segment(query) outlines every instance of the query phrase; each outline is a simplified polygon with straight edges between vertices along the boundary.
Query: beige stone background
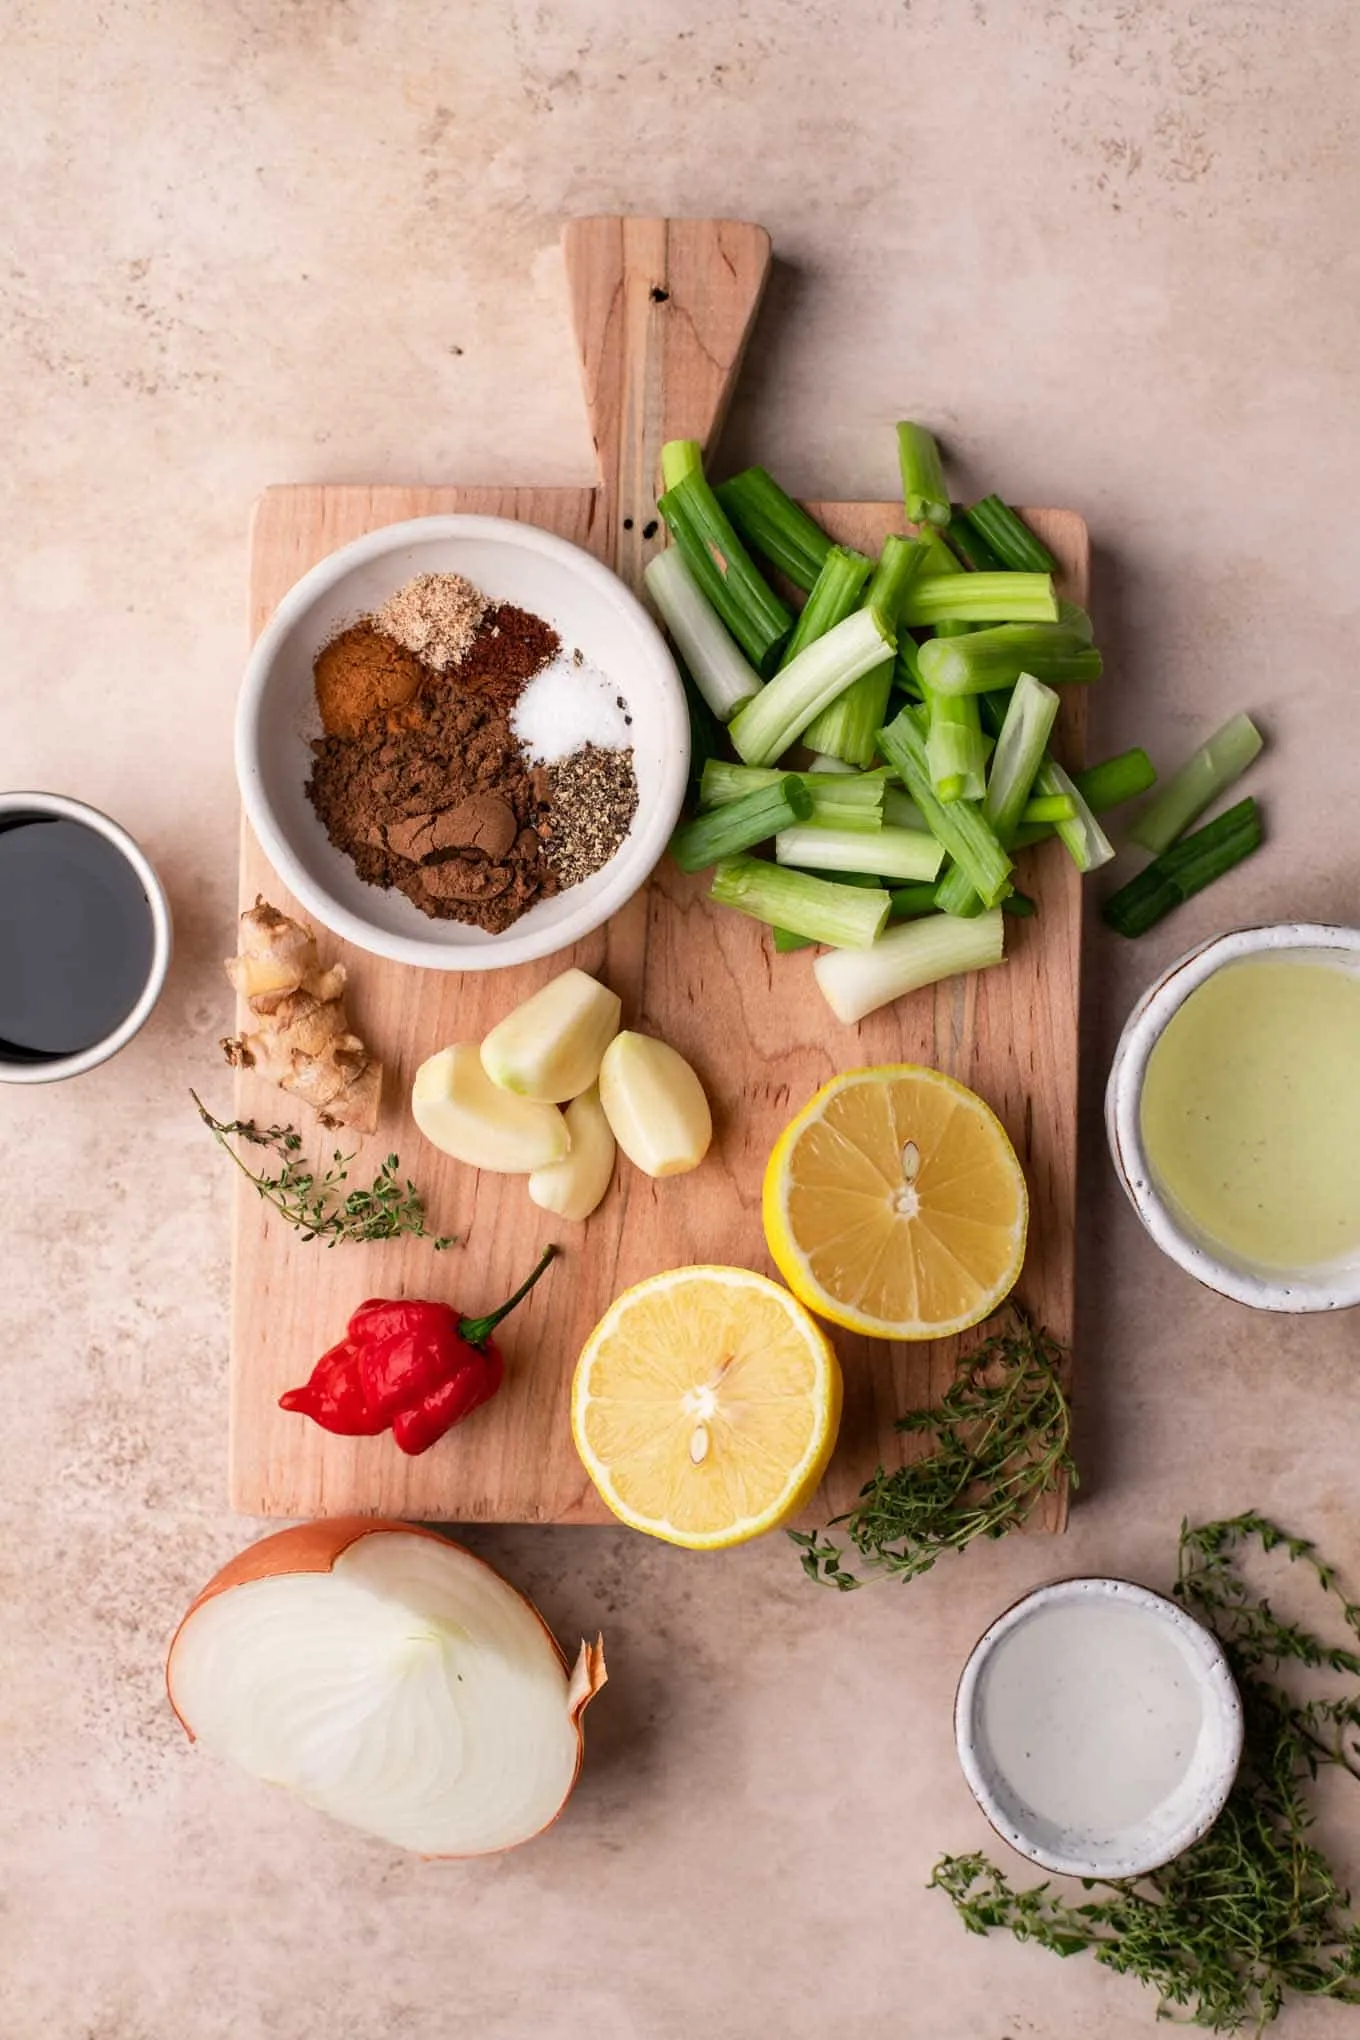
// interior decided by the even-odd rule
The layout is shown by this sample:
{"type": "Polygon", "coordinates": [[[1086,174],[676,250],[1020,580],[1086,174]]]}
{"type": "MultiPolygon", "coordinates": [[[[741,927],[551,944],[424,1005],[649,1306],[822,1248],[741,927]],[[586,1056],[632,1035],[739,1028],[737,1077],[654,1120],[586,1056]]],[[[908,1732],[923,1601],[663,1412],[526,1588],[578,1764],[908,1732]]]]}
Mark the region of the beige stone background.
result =
{"type": "MultiPolygon", "coordinates": [[[[117,1063],[70,1086],[0,1093],[4,1422],[0,1429],[0,2032],[6,2040],[441,2039],[800,2040],[854,2030],[933,2040],[1129,2040],[1152,2029],[1153,2001],[1088,1963],[966,1937],[924,1881],[938,1852],[985,1842],[951,1753],[951,1687],[972,1638],[1019,1589],[1062,1570],[1119,1569],[1165,1585],[1180,1519],[1260,1506],[1322,1541],[1358,1584],[1356,1320],[1261,1319],[1199,1290],[1157,1256],[1119,1200],[1098,1133],[1100,1082],[1121,1017],[1148,976],[1197,936],[1257,917],[1355,918],[1360,829],[1356,799],[1357,19],[1345,1],[854,2],[630,0],[215,0],[3,0],[0,782],[62,789],[114,810],[148,845],[173,893],[180,949],[156,1020],[117,1063]],[[1260,859],[1135,948],[1093,930],[1089,948],[1081,1361],[1083,1497],[1067,1539],[978,1551],[906,1591],[819,1595],[782,1541],[702,1560],[609,1532],[483,1532],[476,1544],[536,1596],[564,1635],[603,1624],[614,1670],[571,1817],[532,1848],[484,1865],[423,1866],[342,1831],[188,1750],[162,1701],[161,1652],[187,1597],[255,1528],[224,1507],[228,1176],[187,1107],[224,1027],[236,822],[229,731],[245,640],[245,524],[254,492],[276,480],[575,481],[590,473],[555,243],[564,216],[624,209],[739,214],[766,223],[781,257],[726,444],[813,495],[890,493],[893,418],[910,411],[946,434],[962,489],[1077,506],[1092,523],[1109,672],[1096,712],[1102,749],[1141,739],[1166,761],[1239,706],[1259,711],[1273,744],[1257,775],[1272,838],[1260,859]]],[[[1360,2014],[1314,2005],[1287,2015],[1286,2040],[1340,2040],[1360,2014]]],[[[1360,1874],[1360,1803],[1353,1792],[1324,1830],[1360,1874]]]]}

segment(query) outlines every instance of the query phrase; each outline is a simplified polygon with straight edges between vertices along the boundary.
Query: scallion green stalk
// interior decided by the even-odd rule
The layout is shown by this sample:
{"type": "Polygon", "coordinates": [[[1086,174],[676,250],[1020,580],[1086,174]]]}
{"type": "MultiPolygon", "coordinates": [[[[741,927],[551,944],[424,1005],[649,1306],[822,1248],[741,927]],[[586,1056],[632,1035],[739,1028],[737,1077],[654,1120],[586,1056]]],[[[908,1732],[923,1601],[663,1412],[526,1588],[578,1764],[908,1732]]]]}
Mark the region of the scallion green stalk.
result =
{"type": "Polygon", "coordinates": [[[694,474],[703,476],[703,457],[700,442],[692,439],[678,439],[664,443],[661,456],[663,490],[670,490],[687,476],[694,474]]]}
{"type": "Polygon", "coordinates": [[[960,918],[975,918],[984,911],[982,899],[965,871],[959,865],[951,863],[936,887],[935,903],[941,913],[960,918]]]}
{"type": "Polygon", "coordinates": [[[691,874],[716,864],[719,860],[739,854],[809,820],[813,801],[796,774],[787,774],[774,786],[758,789],[712,811],[696,816],[676,830],[670,842],[670,854],[681,870],[691,874]]]}
{"type": "Polygon", "coordinates": [[[1174,908],[1195,895],[1253,852],[1262,840],[1261,817],[1255,800],[1249,797],[1174,844],[1105,901],[1102,911],[1106,923],[1124,936],[1135,937],[1146,932],[1174,908]]]}
{"type": "Polygon", "coordinates": [[[927,826],[921,811],[905,792],[893,785],[885,785],[882,806],[882,821],[887,825],[924,831],[927,826]]]}
{"type": "Polygon", "coordinates": [[[944,806],[937,800],[931,783],[925,730],[920,719],[921,711],[908,706],[879,735],[879,752],[899,775],[931,832],[966,875],[987,906],[997,906],[1011,888],[1011,860],[978,807],[966,801],[944,806]]]}
{"type": "Polygon", "coordinates": [[[763,467],[753,466],[716,487],[715,494],[743,539],[797,586],[806,591],[812,588],[833,541],[797,502],[788,496],[763,467]]]}
{"type": "MultiPolygon", "coordinates": [[[[1102,814],[1147,791],[1156,781],[1157,775],[1145,750],[1135,747],[1071,775],[1078,791],[1093,814],[1102,814]]],[[[1056,833],[1050,824],[1031,824],[1028,818],[1017,834],[1014,847],[1022,848],[1046,839],[1056,833]]]]}
{"type": "Polygon", "coordinates": [[[1093,627],[1091,619],[1087,611],[1069,600],[1059,599],[1059,623],[1073,630],[1089,645],[1093,640],[1093,627]]]}
{"type": "Polygon", "coordinates": [[[891,895],[890,922],[916,919],[935,911],[936,885],[931,882],[916,882],[892,888],[891,895]]]}
{"type": "Polygon", "coordinates": [[[951,506],[938,447],[933,435],[922,426],[909,420],[897,424],[899,460],[906,515],[911,523],[946,528],[950,522],[951,506]]]}
{"type": "Polygon", "coordinates": [[[709,897],[759,920],[820,942],[850,949],[869,949],[884,927],[891,906],[887,891],[840,884],[756,859],[742,858],[726,860],[716,868],[709,897]]]}
{"type": "Polygon", "coordinates": [[[1005,622],[1030,623],[1057,622],[1058,606],[1051,576],[1046,574],[978,573],[953,576],[920,574],[906,593],[900,620],[911,627],[933,627],[945,621],[988,624],[1005,622]]]}
{"type": "Polygon", "coordinates": [[[1033,784],[1039,796],[1060,795],[1070,799],[1074,807],[1073,818],[1055,824],[1056,831],[1079,870],[1084,874],[1096,870],[1115,857],[1115,850],[1075,783],[1065,770],[1050,757],[1041,766],[1033,784]]]}
{"type": "MultiPolygon", "coordinates": [[[[987,783],[983,811],[1003,845],[1009,845],[1019,827],[1038,772],[1041,768],[1061,701],[1058,693],[1027,673],[1023,673],[1013,689],[998,738],[987,783]]],[[[976,709],[977,696],[962,696],[957,699],[973,701],[976,709]]]]}
{"type": "Polygon", "coordinates": [[[948,531],[948,542],[968,568],[981,572],[1006,571],[1008,563],[994,550],[980,530],[973,524],[970,514],[955,507],[948,531]]]}
{"type": "Polygon", "coordinates": [[[1073,801],[1065,795],[1039,796],[1026,801],[1021,822],[1027,826],[1046,824],[1050,825],[1072,819],[1076,811],[1073,801]]]}
{"type": "Polygon", "coordinates": [[[807,647],[860,606],[860,599],[871,570],[870,559],[853,549],[833,546],[829,551],[780,659],[780,671],[807,647]]]}
{"type": "Polygon", "coordinates": [[[705,702],[719,719],[726,722],[744,702],[758,694],[763,683],[705,599],[678,546],[671,546],[653,556],[644,569],[644,582],[680,656],[705,702]]]}
{"type": "MultiPolygon", "coordinates": [[[[771,929],[774,951],[779,954],[791,953],[810,947],[817,946],[813,938],[796,934],[786,929],[775,927],[771,929]]],[[[882,880],[870,874],[845,872],[836,874],[837,885],[882,890],[882,880]]]]}
{"type": "MultiPolygon", "coordinates": [[[[805,734],[805,741],[815,751],[836,756],[857,766],[869,766],[874,756],[877,732],[886,718],[895,665],[890,659],[863,676],[816,718],[805,734]]],[[[920,569],[926,553],[920,543],[897,534],[887,535],[864,600],[864,606],[880,609],[894,624],[908,588],[920,569]]]]}
{"type": "Polygon", "coordinates": [[[920,666],[921,647],[904,628],[899,628],[896,660],[894,665],[893,684],[910,699],[920,701],[924,699],[924,688],[920,666]]]}
{"type": "Polygon", "coordinates": [[[895,648],[894,631],[879,611],[864,608],[846,618],[825,635],[812,643],[733,718],[728,731],[737,754],[748,764],[768,765],[777,761],[823,709],[860,676],[882,662],[895,648]]]}
{"type": "Polygon", "coordinates": [[[791,613],[763,580],[701,472],[688,472],[660,498],[658,507],[704,598],[762,676],[774,670],[781,647],[794,625],[791,613]]]}
{"type": "Polygon", "coordinates": [[[994,493],[969,508],[966,521],[981,535],[996,557],[1000,567],[1013,571],[1056,573],[1058,566],[1056,559],[1011,507],[994,493]]]}
{"type": "Polygon", "coordinates": [[[938,873],[944,857],[943,848],[929,833],[886,827],[870,834],[854,830],[836,830],[804,825],[787,827],[775,837],[775,858],[780,865],[830,872],[863,872],[900,881],[932,881],[938,873]]]}
{"type": "MultiPolygon", "coordinates": [[[[802,785],[815,802],[878,813],[882,808],[886,785],[886,772],[858,773],[848,769],[844,772],[815,770],[797,773],[802,785]]],[[[714,808],[779,784],[787,775],[777,767],[754,767],[714,758],[704,766],[701,781],[701,800],[705,807],[714,808]]]]}
{"type": "Polygon", "coordinates": [[[928,689],[926,699],[928,714],[927,755],[933,788],[938,800],[946,806],[960,800],[981,800],[985,790],[985,756],[977,697],[937,695],[928,689]]]}
{"type": "Polygon", "coordinates": [[[922,579],[933,578],[943,575],[961,576],[967,571],[952,551],[939,531],[930,526],[924,526],[917,535],[916,542],[923,550],[923,562],[919,571],[922,579]]]}
{"type": "MultiPolygon", "coordinates": [[[[983,693],[1012,687],[1024,671],[1048,685],[1089,682],[1101,677],[1102,657],[1073,627],[1052,623],[1003,625],[947,639],[936,637],[920,647],[919,660],[922,681],[933,691],[952,694],[983,693]]],[[[934,583],[917,583],[918,592],[934,583]]],[[[972,575],[971,583],[984,578],[972,575]]]]}
{"type": "Polygon", "coordinates": [[[1192,754],[1135,820],[1130,832],[1131,840],[1155,854],[1166,850],[1247,768],[1262,750],[1263,738],[1247,714],[1239,712],[1192,754]]]}
{"type": "Polygon", "coordinates": [[[846,1024],[856,1024],[877,1009],[901,997],[947,977],[991,967],[1004,959],[1003,913],[997,910],[966,922],[935,914],[888,929],[866,954],[832,949],[814,960],[813,973],[835,1016],[846,1024]]]}

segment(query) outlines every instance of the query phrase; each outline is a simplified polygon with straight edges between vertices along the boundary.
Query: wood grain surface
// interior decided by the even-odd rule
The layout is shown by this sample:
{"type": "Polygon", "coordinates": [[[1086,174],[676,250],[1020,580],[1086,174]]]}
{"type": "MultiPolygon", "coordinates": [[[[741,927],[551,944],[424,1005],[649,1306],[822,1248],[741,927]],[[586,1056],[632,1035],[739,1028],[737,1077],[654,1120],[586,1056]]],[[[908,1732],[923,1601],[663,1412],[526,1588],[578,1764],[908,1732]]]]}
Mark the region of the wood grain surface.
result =
{"type": "MultiPolygon", "coordinates": [[[[443,1256],[417,1240],[330,1249],[303,1242],[240,1182],[235,1209],[230,1467],[232,1505],[248,1514],[302,1516],[361,1511],[440,1521],[608,1521],[570,1443],[569,1378],[582,1341],[619,1289],[663,1268],[710,1260],[770,1270],[760,1222],[761,1173],[778,1130],[820,1084],[842,1069],[891,1060],[927,1061],[973,1085],[1000,1113],[1024,1162],[1032,1196],[1031,1244],[1019,1296],[1060,1337],[1072,1330],[1081,880],[1057,843],[1027,853],[1022,882],[1040,905],[1036,919],[1008,922],[1005,966],[916,995],[851,1030],[833,1019],[812,982],[808,953],[776,958],[758,925],[706,903],[704,878],[685,878],[668,863],[609,926],[554,960],[496,974],[423,973],[372,958],[318,929],[323,956],[349,965],[353,1022],[388,1064],[381,1125],[351,1166],[358,1184],[395,1148],[428,1197],[432,1224],[460,1240],[443,1256]],[[478,1039],[498,1017],[570,962],[605,978],[623,997],[626,1024],[667,1038],[698,1068],[714,1105],[715,1145],[698,1172],[656,1184],[622,1163],[610,1196],[585,1226],[566,1225],[531,1206],[521,1180],[464,1170],[421,1141],[406,1106],[417,1065],[449,1041],[478,1039]],[[503,1332],[507,1377],[499,1397],[422,1458],[405,1458],[388,1439],[337,1439],[277,1407],[368,1295],[428,1295],[480,1313],[508,1293],[551,1238],[564,1252],[503,1332]]],[[[603,484],[600,490],[293,486],[266,491],[252,528],[251,625],[257,634],[291,583],[334,548],[382,524],[449,510],[501,515],[542,524],[616,562],[632,581],[658,536],[649,535],[655,455],[667,435],[710,440],[724,411],[769,258],[766,236],[732,222],[577,222],[567,233],[572,300],[603,484]]],[[[847,1387],[839,1449],[808,1520],[844,1508],[875,1465],[901,1462],[893,1417],[939,1393],[952,1375],[956,1342],[907,1347],[836,1333],[847,1387]]],[[[834,537],[870,551],[903,524],[900,505],[812,504],[834,537]]],[[[1062,593],[1086,598],[1086,527],[1072,512],[1025,512],[1062,562],[1062,593]]],[[[240,895],[301,913],[243,826],[240,895]]],[[[280,1094],[240,1071],[235,1111],[266,1123],[290,1116],[280,1094]]],[[[1073,689],[1063,710],[1060,749],[1079,760],[1085,704],[1073,689]]],[[[320,1157],[333,1143],[309,1125],[306,1150],[320,1157]]],[[[1065,1496],[1048,1508],[1042,1527],[1061,1528],[1065,1496]]]]}

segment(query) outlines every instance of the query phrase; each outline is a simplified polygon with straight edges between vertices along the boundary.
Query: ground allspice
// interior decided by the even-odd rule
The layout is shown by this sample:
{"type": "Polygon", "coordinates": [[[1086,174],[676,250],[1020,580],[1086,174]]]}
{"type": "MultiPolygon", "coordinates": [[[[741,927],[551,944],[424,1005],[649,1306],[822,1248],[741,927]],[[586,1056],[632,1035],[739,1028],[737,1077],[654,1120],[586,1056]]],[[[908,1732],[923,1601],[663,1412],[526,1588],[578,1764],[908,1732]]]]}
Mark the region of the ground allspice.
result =
{"type": "Polygon", "coordinates": [[[330,736],[355,737],[374,714],[400,708],[416,698],[427,675],[420,659],[380,632],[366,619],[341,632],[324,647],[314,663],[315,694],[324,729],[330,736]]]}

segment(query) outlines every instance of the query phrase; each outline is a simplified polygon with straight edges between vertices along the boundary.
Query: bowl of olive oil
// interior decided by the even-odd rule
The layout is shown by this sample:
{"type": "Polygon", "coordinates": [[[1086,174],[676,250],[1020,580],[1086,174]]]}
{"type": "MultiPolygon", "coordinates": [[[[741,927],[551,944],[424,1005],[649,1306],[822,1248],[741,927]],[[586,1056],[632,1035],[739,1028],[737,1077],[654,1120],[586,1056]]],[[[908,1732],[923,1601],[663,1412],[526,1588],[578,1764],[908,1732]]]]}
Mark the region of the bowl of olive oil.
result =
{"type": "Polygon", "coordinates": [[[168,967],[172,945],[169,904],[154,868],[131,836],[102,812],[64,796],[36,792],[0,793],[0,1082],[42,1083],[80,1074],[109,1059],[137,1033],[156,1004],[168,967]]]}
{"type": "Polygon", "coordinates": [[[1112,1067],[1106,1098],[1107,1128],[1116,1171],[1143,1224],[1163,1251],[1209,1287],[1252,1307],[1293,1313],[1360,1305],[1360,930],[1319,924],[1291,923],[1242,930],[1213,939],[1180,959],[1144,994],[1126,1024],[1112,1067]]]}

